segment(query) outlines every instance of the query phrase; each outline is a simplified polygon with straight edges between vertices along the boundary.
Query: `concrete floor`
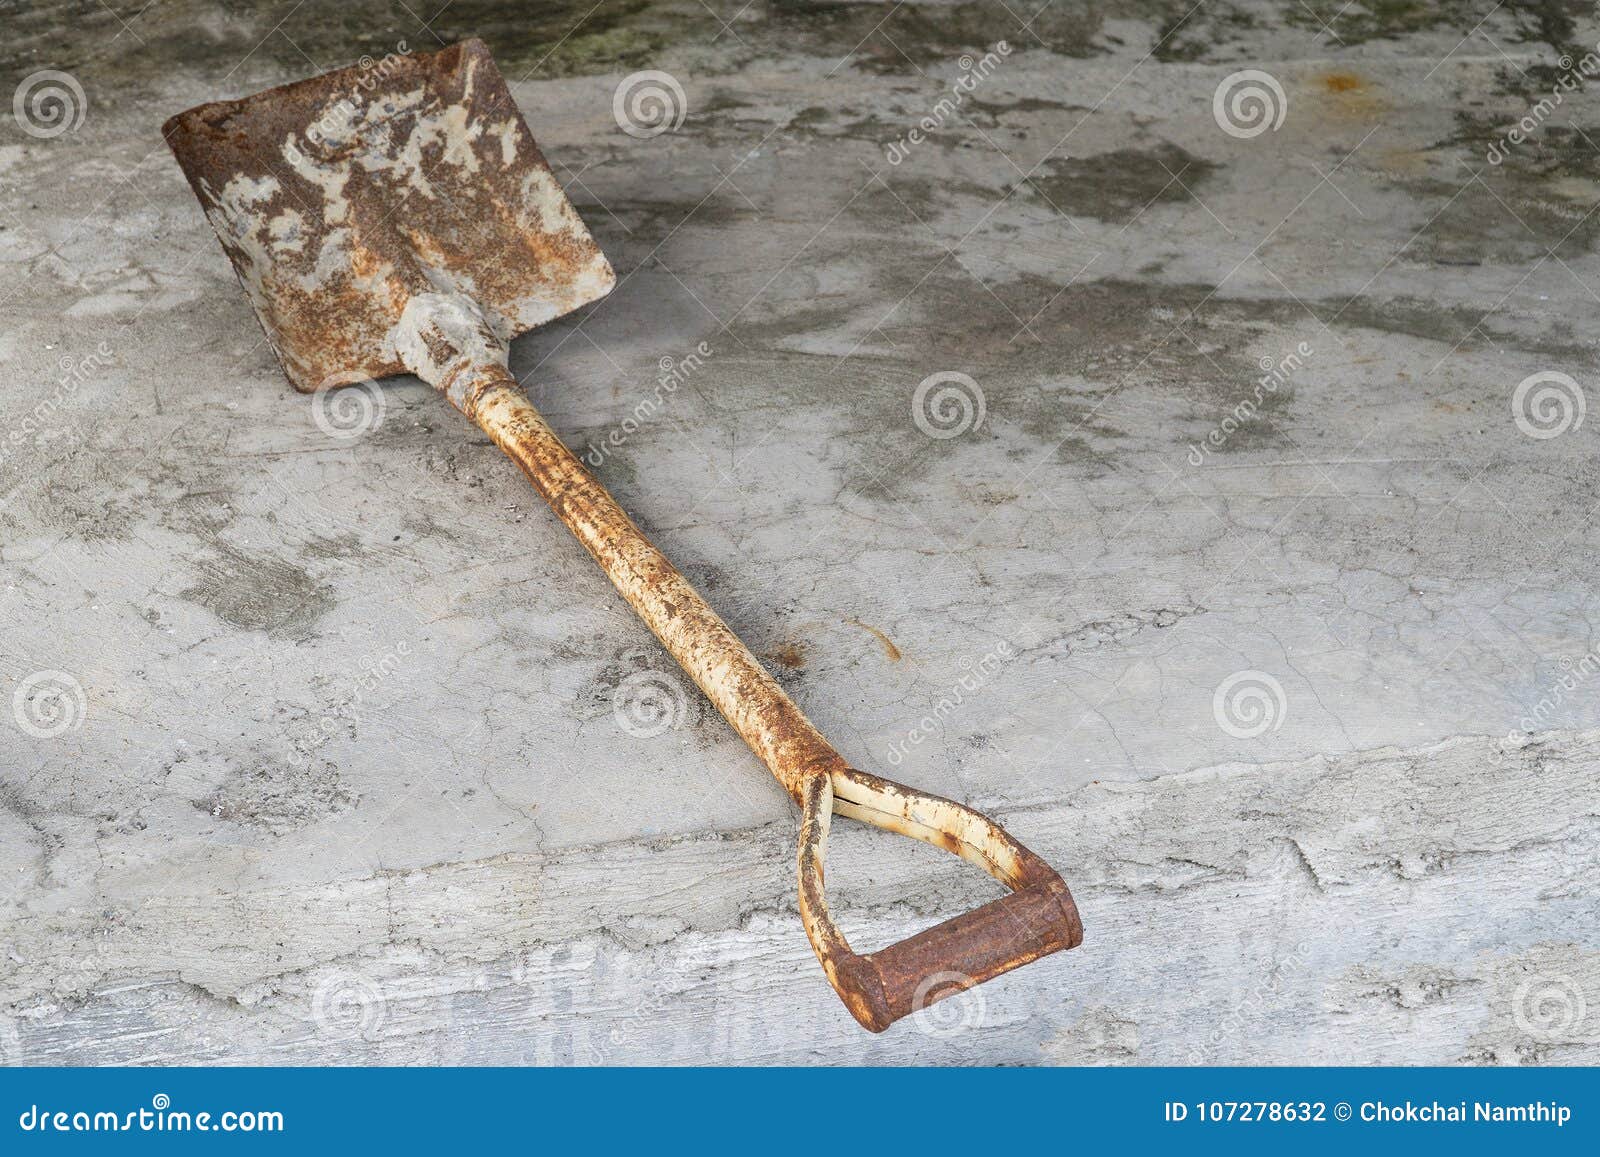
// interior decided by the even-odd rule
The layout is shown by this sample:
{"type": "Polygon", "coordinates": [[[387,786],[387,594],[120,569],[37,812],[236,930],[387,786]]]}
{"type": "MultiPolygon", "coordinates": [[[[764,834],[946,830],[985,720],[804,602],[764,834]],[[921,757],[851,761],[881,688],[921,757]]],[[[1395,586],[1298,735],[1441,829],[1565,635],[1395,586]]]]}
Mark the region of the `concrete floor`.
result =
{"type": "MultiPolygon", "coordinates": [[[[1580,420],[1600,368],[1600,101],[1561,82],[1600,38],[1583,4],[1073,3],[750,3],[453,3],[427,27],[404,6],[65,2],[5,11],[4,90],[47,68],[71,74],[82,122],[0,124],[0,1059],[25,1063],[1296,1063],[1600,1063],[1600,599],[1595,592],[1600,415],[1580,420]],[[518,341],[512,365],[574,448],[600,447],[703,341],[710,352],[596,471],[858,765],[986,808],[1064,873],[1082,906],[1087,942],[874,1037],[856,1028],[822,979],[795,914],[792,806],[488,441],[416,381],[394,381],[353,438],[288,387],[158,132],[170,112],[337,65],[477,34],[489,39],[542,146],[622,278],[609,300],[518,341]],[[665,71],[684,93],[677,130],[630,136],[613,115],[618,84],[642,69],[665,71]],[[1271,128],[1226,99],[1240,83],[1265,94],[1271,128]],[[932,406],[951,385],[969,409],[932,406]]],[[[951,856],[839,824],[829,881],[845,931],[870,948],[991,897],[993,885],[951,856]]]]}

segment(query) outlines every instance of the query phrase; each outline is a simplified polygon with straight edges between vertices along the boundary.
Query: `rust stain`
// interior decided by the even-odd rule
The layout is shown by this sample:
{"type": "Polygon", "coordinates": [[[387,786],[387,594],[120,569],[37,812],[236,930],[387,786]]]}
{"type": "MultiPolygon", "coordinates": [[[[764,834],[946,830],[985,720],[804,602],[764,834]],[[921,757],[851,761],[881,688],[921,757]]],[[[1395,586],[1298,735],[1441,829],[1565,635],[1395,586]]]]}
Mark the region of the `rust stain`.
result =
{"type": "Polygon", "coordinates": [[[1400,148],[1381,149],[1374,153],[1375,162],[1384,171],[1392,176],[1405,177],[1419,176],[1425,174],[1435,161],[1432,155],[1425,151],[1400,148]]]}
{"type": "Polygon", "coordinates": [[[1321,88],[1329,96],[1331,116],[1341,120],[1368,121],[1375,118],[1388,108],[1388,103],[1378,92],[1374,83],[1356,73],[1342,70],[1323,73],[1320,78],[1321,88]]]}
{"type": "Polygon", "coordinates": [[[790,641],[782,644],[769,653],[770,657],[781,666],[790,669],[800,669],[805,666],[808,647],[804,642],[790,641]]]}
{"type": "Polygon", "coordinates": [[[544,160],[485,45],[473,39],[430,55],[396,54],[236,100],[201,105],[172,117],[162,130],[218,236],[292,385],[305,393],[407,372],[395,337],[409,301],[447,287],[470,298],[501,339],[509,339],[605,295],[615,282],[613,271],[544,160]]]}
{"type": "Polygon", "coordinates": [[[889,660],[897,662],[902,659],[902,653],[892,640],[882,631],[858,619],[851,618],[847,621],[869,632],[877,638],[889,660]]]}

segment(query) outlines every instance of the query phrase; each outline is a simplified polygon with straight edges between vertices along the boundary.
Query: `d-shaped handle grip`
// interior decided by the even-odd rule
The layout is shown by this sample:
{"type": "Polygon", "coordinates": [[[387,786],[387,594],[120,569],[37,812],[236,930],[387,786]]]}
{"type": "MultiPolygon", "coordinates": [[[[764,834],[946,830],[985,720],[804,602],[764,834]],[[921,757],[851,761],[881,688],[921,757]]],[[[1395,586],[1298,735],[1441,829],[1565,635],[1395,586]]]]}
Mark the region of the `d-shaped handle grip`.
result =
{"type": "Polygon", "coordinates": [[[807,933],[832,985],[861,1025],[876,1032],[925,1006],[1051,953],[1075,947],[1082,942],[1082,925],[1074,901],[1060,875],[985,816],[952,801],[913,790],[854,769],[814,772],[804,784],[799,856],[799,903],[807,933]],[[831,817],[834,812],[937,845],[978,865],[1013,890],[1011,894],[871,954],[855,954],[830,918],[825,900],[823,861],[831,817]]]}

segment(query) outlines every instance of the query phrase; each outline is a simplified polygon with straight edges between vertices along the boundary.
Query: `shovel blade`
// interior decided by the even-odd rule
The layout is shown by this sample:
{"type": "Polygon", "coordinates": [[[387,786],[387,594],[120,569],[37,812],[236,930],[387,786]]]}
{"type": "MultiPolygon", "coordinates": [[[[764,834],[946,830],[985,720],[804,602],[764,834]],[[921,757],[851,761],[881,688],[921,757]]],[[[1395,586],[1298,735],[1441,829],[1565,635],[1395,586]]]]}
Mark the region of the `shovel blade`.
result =
{"type": "Polygon", "coordinates": [[[308,392],[406,372],[395,349],[394,330],[410,298],[423,293],[460,293],[474,300],[498,335],[506,340],[604,296],[615,283],[613,270],[550,171],[483,42],[472,39],[430,55],[393,55],[243,98],[199,106],[170,118],[162,130],[238,274],[285,372],[296,389],[308,392]]]}

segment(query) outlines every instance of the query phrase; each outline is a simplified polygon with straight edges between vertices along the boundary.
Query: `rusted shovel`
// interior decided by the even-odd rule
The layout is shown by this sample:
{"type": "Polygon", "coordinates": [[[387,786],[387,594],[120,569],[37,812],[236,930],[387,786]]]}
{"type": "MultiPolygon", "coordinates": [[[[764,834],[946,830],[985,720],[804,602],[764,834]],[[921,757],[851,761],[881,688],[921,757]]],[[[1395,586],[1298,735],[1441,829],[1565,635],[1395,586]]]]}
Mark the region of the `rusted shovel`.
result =
{"type": "Polygon", "coordinates": [[[554,434],[506,368],[510,338],[604,296],[614,285],[613,271],[543,160],[484,44],[469,40],[430,56],[403,56],[331,73],[234,101],[203,105],[173,117],[163,128],[296,390],[312,392],[410,371],[433,385],[509,454],[662,643],[801,807],[798,897],[803,924],[832,985],[861,1024],[876,1032],[927,1003],[1082,941],[1081,923],[1069,891],[1057,873],[981,813],[854,769],[832,748],[743,644],[554,434]],[[936,844],[981,867],[1013,891],[1002,898],[872,954],[855,954],[830,918],[824,896],[824,844],[835,813],[936,844]]]}

